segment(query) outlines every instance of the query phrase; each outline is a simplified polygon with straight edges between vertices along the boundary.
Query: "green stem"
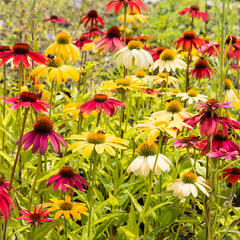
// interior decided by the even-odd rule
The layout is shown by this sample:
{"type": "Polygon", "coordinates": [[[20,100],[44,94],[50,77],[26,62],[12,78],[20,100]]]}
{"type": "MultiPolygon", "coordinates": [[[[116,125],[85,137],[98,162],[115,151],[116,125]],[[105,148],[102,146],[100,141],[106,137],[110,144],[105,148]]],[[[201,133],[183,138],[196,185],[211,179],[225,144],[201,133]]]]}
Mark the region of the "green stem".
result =
{"type": "Polygon", "coordinates": [[[127,89],[126,103],[126,115],[125,128],[125,132],[127,132],[127,129],[129,117],[129,92],[127,89]]]}
{"type": "Polygon", "coordinates": [[[56,36],[56,24],[57,23],[53,22],[53,26],[54,36],[56,36]]]}
{"type": "Polygon", "coordinates": [[[80,134],[82,129],[82,127],[83,117],[81,113],[79,113],[78,120],[78,129],[77,133],[80,134]]]}
{"type": "Polygon", "coordinates": [[[22,79],[23,69],[23,65],[21,60],[19,70],[19,74],[18,89],[18,96],[20,96],[21,92],[22,79]]]}
{"type": "Polygon", "coordinates": [[[7,238],[7,227],[8,223],[6,220],[4,224],[3,235],[3,240],[6,240],[7,238]]]}
{"type": "Polygon", "coordinates": [[[194,25],[194,17],[192,17],[191,24],[191,31],[193,31],[194,25]]]}
{"type": "MultiPolygon", "coordinates": [[[[56,106],[53,106],[53,103],[54,99],[53,101],[54,95],[53,97],[54,93],[55,80],[53,78],[51,85],[51,89],[50,92],[51,90],[50,101],[50,106],[51,104],[54,108],[56,106]]],[[[49,117],[51,120],[52,114],[52,108],[50,110],[49,117]]]]}
{"type": "Polygon", "coordinates": [[[189,71],[190,63],[191,59],[190,61],[191,53],[191,49],[188,51],[187,62],[186,77],[186,93],[189,89],[189,83],[190,85],[189,80],[190,82],[189,77],[189,71]]]}
{"type": "Polygon", "coordinates": [[[96,125],[96,127],[98,127],[100,122],[102,109],[101,109],[99,113],[98,114],[96,125]]]}
{"type": "Polygon", "coordinates": [[[165,89],[164,103],[164,108],[166,105],[167,97],[168,85],[169,77],[169,73],[167,72],[166,80],[165,89]]]}
{"type": "Polygon", "coordinates": [[[187,200],[185,200],[184,205],[182,211],[181,217],[179,223],[177,231],[175,238],[175,240],[177,240],[177,239],[179,235],[182,222],[182,218],[183,218],[186,207],[187,200]]]}
{"type": "Polygon", "coordinates": [[[68,240],[67,225],[67,221],[65,217],[64,218],[64,224],[65,236],[65,240],[68,240]]]}

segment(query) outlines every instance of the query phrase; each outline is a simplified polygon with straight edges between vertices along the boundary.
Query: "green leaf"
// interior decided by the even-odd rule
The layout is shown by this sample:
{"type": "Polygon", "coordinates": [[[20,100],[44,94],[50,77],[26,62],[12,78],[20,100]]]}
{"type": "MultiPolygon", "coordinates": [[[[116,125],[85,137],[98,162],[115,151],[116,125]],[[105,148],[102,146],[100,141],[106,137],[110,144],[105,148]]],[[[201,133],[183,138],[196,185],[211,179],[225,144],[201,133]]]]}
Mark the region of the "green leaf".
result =
{"type": "MultiPolygon", "coordinates": [[[[128,221],[127,226],[127,230],[128,230],[133,233],[136,237],[138,237],[139,233],[139,228],[137,223],[136,220],[135,212],[133,204],[131,204],[131,208],[130,209],[128,221]]],[[[136,239],[136,238],[132,238],[135,239],[136,239]]]]}
{"type": "Polygon", "coordinates": [[[38,183],[43,181],[47,179],[56,174],[59,170],[60,169],[58,169],[48,172],[42,176],[40,176],[42,177],[37,180],[38,183]]]}
{"type": "Polygon", "coordinates": [[[165,203],[161,203],[148,210],[144,215],[143,217],[148,217],[152,212],[161,207],[168,204],[172,204],[172,202],[163,202],[165,203]]]}
{"type": "Polygon", "coordinates": [[[13,166],[14,160],[14,158],[8,155],[8,154],[1,151],[0,150],[0,155],[5,159],[6,159],[11,166],[13,166]]]}
{"type": "Polygon", "coordinates": [[[141,206],[137,201],[135,197],[127,190],[124,191],[128,194],[132,201],[136,209],[139,213],[141,215],[143,210],[141,206]]]}

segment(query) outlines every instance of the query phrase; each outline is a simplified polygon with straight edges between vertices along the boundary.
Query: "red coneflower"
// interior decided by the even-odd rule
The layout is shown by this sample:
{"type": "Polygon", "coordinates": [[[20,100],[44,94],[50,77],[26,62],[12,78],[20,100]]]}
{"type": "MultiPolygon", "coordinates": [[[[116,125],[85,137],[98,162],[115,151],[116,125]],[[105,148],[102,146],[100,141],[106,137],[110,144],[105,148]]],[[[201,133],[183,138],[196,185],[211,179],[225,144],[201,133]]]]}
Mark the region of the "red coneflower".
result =
{"type": "Polygon", "coordinates": [[[110,49],[113,52],[115,52],[120,49],[124,46],[124,42],[120,40],[121,36],[121,33],[118,27],[114,26],[110,28],[109,28],[105,37],[96,42],[96,48],[102,48],[100,47],[104,46],[104,52],[106,52],[110,49]]]}
{"type": "Polygon", "coordinates": [[[1,214],[6,222],[10,217],[11,215],[11,208],[13,208],[14,207],[10,196],[7,191],[3,190],[0,190],[0,217],[1,219],[1,214]]]}
{"type": "Polygon", "coordinates": [[[90,27],[88,32],[83,33],[82,36],[84,36],[88,38],[91,36],[94,37],[100,35],[106,35],[106,34],[105,32],[100,30],[98,26],[94,25],[90,27]]]}
{"type": "Polygon", "coordinates": [[[27,68],[31,67],[30,66],[28,59],[28,57],[32,59],[34,61],[41,64],[45,64],[49,61],[47,61],[47,57],[40,53],[34,52],[29,49],[31,49],[29,45],[25,43],[17,43],[13,45],[13,47],[8,51],[0,52],[0,57],[2,60],[0,63],[0,67],[10,59],[13,58],[13,64],[17,69],[22,61],[24,67],[27,68]]]}
{"type": "Polygon", "coordinates": [[[178,14],[183,15],[185,15],[187,12],[192,18],[197,17],[198,19],[202,19],[205,23],[207,20],[208,17],[209,19],[210,15],[204,12],[200,12],[200,8],[198,6],[194,5],[193,4],[190,8],[186,8],[183,10],[179,12],[178,13],[178,14]]]}
{"type": "Polygon", "coordinates": [[[223,170],[223,175],[221,176],[219,176],[218,180],[220,180],[224,178],[226,178],[226,183],[228,184],[229,182],[233,184],[236,184],[237,182],[240,178],[240,168],[236,168],[236,167],[229,166],[228,168],[223,170]]]}
{"type": "Polygon", "coordinates": [[[83,35],[81,35],[80,38],[76,39],[73,40],[74,45],[78,47],[82,50],[82,47],[85,45],[83,44],[89,43],[94,41],[90,39],[89,40],[89,36],[83,35]]]}
{"type": "Polygon", "coordinates": [[[56,22],[60,23],[63,22],[61,23],[65,22],[63,23],[67,22],[67,20],[63,18],[60,18],[55,15],[53,15],[49,18],[44,19],[44,22],[48,22],[48,21],[52,22],[56,22]]]}
{"type": "Polygon", "coordinates": [[[151,56],[152,54],[153,61],[155,61],[159,59],[159,57],[161,54],[166,48],[162,46],[160,46],[156,48],[150,50],[151,56]]]}
{"type": "Polygon", "coordinates": [[[136,8],[140,14],[141,12],[141,8],[145,11],[146,11],[146,7],[144,3],[140,0],[114,0],[110,2],[104,6],[107,7],[106,13],[107,11],[107,13],[112,9],[114,9],[116,15],[117,15],[121,8],[124,4],[129,5],[130,11],[132,13],[134,8],[136,8]]]}
{"type": "Polygon", "coordinates": [[[146,88],[142,88],[142,92],[146,94],[154,95],[155,94],[161,94],[161,92],[159,91],[153,90],[155,89],[146,88]]]}
{"type": "Polygon", "coordinates": [[[19,214],[20,213],[25,216],[22,216],[18,217],[15,219],[20,220],[27,220],[27,224],[28,223],[34,224],[36,227],[38,226],[40,222],[48,222],[53,221],[55,220],[51,218],[47,218],[45,217],[51,213],[48,209],[42,210],[42,204],[37,211],[37,207],[35,204],[33,207],[33,213],[32,213],[28,210],[19,210],[19,214]]]}
{"type": "Polygon", "coordinates": [[[144,43],[147,41],[152,39],[154,37],[150,36],[134,36],[134,39],[138,40],[144,43]]]}
{"type": "Polygon", "coordinates": [[[88,186],[88,185],[84,178],[83,179],[80,175],[76,174],[71,166],[64,166],[60,169],[59,173],[49,178],[47,186],[54,184],[53,190],[56,191],[60,186],[61,192],[65,193],[68,188],[73,195],[74,193],[74,191],[67,186],[75,187],[81,191],[83,192],[84,190],[82,184],[86,185],[84,186],[88,186]]]}
{"type": "Polygon", "coordinates": [[[97,11],[95,10],[90,10],[84,17],[80,22],[81,25],[84,21],[85,23],[84,27],[86,27],[89,22],[90,22],[90,26],[97,25],[98,23],[99,22],[103,27],[105,20],[99,16],[97,11]]]}
{"type": "MultiPolygon", "coordinates": [[[[126,38],[126,45],[132,40],[134,39],[132,37],[127,35],[126,38]]],[[[124,42],[124,38],[122,36],[121,41],[124,42]]]]}
{"type": "MultiPolygon", "coordinates": [[[[53,122],[46,116],[40,116],[35,122],[33,126],[34,130],[27,133],[23,136],[22,143],[24,151],[25,151],[32,145],[33,145],[32,149],[32,153],[36,153],[39,148],[41,156],[42,155],[44,155],[47,149],[48,145],[48,137],[56,153],[60,153],[60,145],[67,147],[67,144],[61,136],[53,130],[53,122]]],[[[18,139],[17,144],[20,143],[18,139]]]]}
{"type": "Polygon", "coordinates": [[[210,78],[213,73],[212,69],[209,66],[208,62],[204,59],[199,59],[195,64],[193,69],[191,71],[193,77],[195,76],[196,79],[200,80],[202,78],[210,78]]]}
{"type": "Polygon", "coordinates": [[[11,50],[10,46],[0,46],[0,52],[4,52],[9,51],[11,50]]]}
{"type": "Polygon", "coordinates": [[[44,107],[54,108],[54,107],[40,100],[38,100],[38,95],[33,93],[27,92],[22,92],[19,97],[3,97],[6,98],[2,101],[6,103],[12,104],[10,108],[12,108],[15,110],[16,110],[21,107],[28,108],[32,106],[34,110],[40,113],[43,112],[41,111],[48,112],[48,110],[44,107]]]}
{"type": "Polygon", "coordinates": [[[9,191],[9,186],[10,186],[8,181],[4,179],[0,178],[0,191],[9,191]]]}
{"type": "Polygon", "coordinates": [[[175,41],[173,45],[176,45],[176,49],[177,49],[182,46],[182,50],[185,51],[191,51],[193,47],[196,49],[198,49],[201,45],[205,43],[203,39],[199,38],[197,38],[196,32],[188,30],[190,31],[185,31],[182,37],[175,41]]]}
{"type": "Polygon", "coordinates": [[[199,140],[200,142],[200,137],[198,136],[196,136],[192,134],[190,136],[182,138],[183,139],[175,139],[175,142],[172,144],[178,148],[186,148],[184,147],[193,148],[198,148],[200,147],[199,140]]]}
{"type": "Polygon", "coordinates": [[[95,108],[99,112],[103,109],[106,115],[113,116],[116,112],[118,107],[123,106],[125,106],[126,105],[122,102],[114,99],[108,98],[108,96],[104,94],[96,94],[93,96],[93,100],[91,100],[85,103],[78,108],[81,110],[81,113],[86,112],[86,114],[90,114],[95,108]]]}

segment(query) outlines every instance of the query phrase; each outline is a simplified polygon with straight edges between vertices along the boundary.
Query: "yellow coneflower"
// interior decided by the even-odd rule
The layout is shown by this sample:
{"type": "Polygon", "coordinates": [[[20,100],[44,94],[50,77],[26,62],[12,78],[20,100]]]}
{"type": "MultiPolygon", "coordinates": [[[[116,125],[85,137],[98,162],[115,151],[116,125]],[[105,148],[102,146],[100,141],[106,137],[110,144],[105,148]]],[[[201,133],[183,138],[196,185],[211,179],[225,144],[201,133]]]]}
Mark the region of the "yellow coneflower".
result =
{"type": "Polygon", "coordinates": [[[231,102],[236,109],[240,109],[240,102],[239,97],[235,94],[234,89],[234,87],[232,81],[230,79],[226,79],[225,82],[225,102],[231,102]]]}
{"type": "MultiPolygon", "coordinates": [[[[130,22],[134,24],[137,24],[137,21],[139,21],[143,24],[147,22],[147,20],[149,17],[145,15],[140,14],[138,10],[134,9],[131,12],[130,10],[126,16],[126,21],[127,23],[130,22]]],[[[124,15],[120,15],[118,18],[119,21],[124,22],[124,15]]]]}

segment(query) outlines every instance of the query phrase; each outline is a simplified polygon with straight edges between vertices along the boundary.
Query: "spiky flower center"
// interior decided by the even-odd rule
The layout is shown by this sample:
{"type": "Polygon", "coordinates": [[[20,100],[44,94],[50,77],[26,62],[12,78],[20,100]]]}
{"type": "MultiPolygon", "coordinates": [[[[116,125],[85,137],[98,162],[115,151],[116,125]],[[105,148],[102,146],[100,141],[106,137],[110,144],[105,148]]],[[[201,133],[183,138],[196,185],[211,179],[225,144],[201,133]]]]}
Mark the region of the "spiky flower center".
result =
{"type": "Polygon", "coordinates": [[[46,116],[42,116],[40,117],[35,121],[33,126],[34,130],[36,133],[47,134],[51,133],[53,130],[53,122],[46,116]]]}
{"type": "Polygon", "coordinates": [[[116,81],[116,85],[119,86],[130,86],[131,84],[131,79],[129,78],[124,78],[122,79],[117,79],[116,81]]]}
{"type": "Polygon", "coordinates": [[[197,180],[197,175],[193,173],[185,173],[182,177],[182,181],[186,184],[194,184],[197,180]]]}
{"type": "Polygon", "coordinates": [[[207,101],[206,100],[206,104],[210,104],[213,105],[218,103],[219,102],[215,99],[211,99],[207,101]]]}
{"type": "Polygon", "coordinates": [[[190,8],[190,9],[195,11],[199,11],[201,9],[196,5],[192,5],[190,8]]]}
{"type": "Polygon", "coordinates": [[[96,25],[94,25],[90,27],[89,30],[90,31],[99,31],[99,27],[96,25]]]}
{"type": "Polygon", "coordinates": [[[8,46],[0,46],[0,52],[10,51],[10,47],[8,46]]]}
{"type": "Polygon", "coordinates": [[[167,112],[176,113],[178,113],[182,111],[182,107],[183,108],[181,103],[175,100],[171,101],[167,104],[166,109],[167,112]]]}
{"type": "Polygon", "coordinates": [[[141,156],[145,156],[145,157],[149,156],[156,155],[158,147],[157,144],[153,143],[154,144],[149,144],[148,142],[144,142],[138,147],[138,151],[141,156]]]}
{"type": "Polygon", "coordinates": [[[30,215],[30,219],[34,221],[38,221],[41,220],[42,216],[41,218],[41,214],[37,213],[34,213],[30,215]]]}
{"type": "Polygon", "coordinates": [[[147,76],[146,72],[144,71],[138,70],[135,72],[135,76],[139,78],[143,78],[147,76]]]}
{"type": "Polygon", "coordinates": [[[168,74],[169,73],[161,72],[163,73],[158,73],[157,76],[161,78],[167,78],[168,74]]]}
{"type": "Polygon", "coordinates": [[[75,175],[73,168],[70,166],[64,166],[60,168],[59,174],[63,177],[70,178],[74,177],[74,173],[75,175]]]}
{"type": "Polygon", "coordinates": [[[233,88],[233,84],[231,80],[230,79],[226,79],[225,82],[225,90],[229,90],[233,88]]]}
{"type": "Polygon", "coordinates": [[[12,48],[15,55],[16,54],[20,54],[24,55],[28,54],[30,50],[30,46],[28,44],[24,43],[18,43],[14,44],[12,48]]]}
{"type": "Polygon", "coordinates": [[[240,168],[235,168],[235,167],[231,169],[231,174],[238,175],[240,175],[240,168]]]}
{"type": "Polygon", "coordinates": [[[196,33],[193,31],[185,31],[183,35],[183,38],[187,40],[191,40],[195,38],[196,38],[196,33]]]}
{"type": "Polygon", "coordinates": [[[89,143],[96,144],[94,145],[99,144],[105,143],[106,139],[106,138],[105,134],[101,132],[96,132],[98,133],[89,133],[87,136],[87,142],[89,143]]]}
{"type": "Polygon", "coordinates": [[[51,59],[53,58],[48,58],[48,61],[47,66],[49,67],[58,68],[62,66],[63,64],[63,60],[61,58],[55,57],[56,58],[51,59]]]}
{"type": "Polygon", "coordinates": [[[203,69],[208,68],[208,62],[206,60],[202,59],[198,60],[195,64],[195,68],[198,69],[203,69]]]}
{"type": "Polygon", "coordinates": [[[4,179],[0,178],[0,186],[4,184],[4,179]]]}
{"type": "Polygon", "coordinates": [[[24,102],[36,102],[38,98],[38,95],[34,94],[35,93],[26,92],[22,92],[20,95],[20,100],[24,102]]]}
{"type": "Polygon", "coordinates": [[[189,89],[191,90],[188,90],[187,94],[189,95],[187,96],[194,97],[198,96],[198,91],[193,89],[189,89]]]}
{"type": "Polygon", "coordinates": [[[175,94],[180,93],[181,93],[181,90],[179,89],[172,89],[171,92],[175,94]]]}
{"type": "Polygon", "coordinates": [[[57,19],[59,18],[55,15],[53,15],[49,18],[51,19],[55,20],[53,19],[57,19]]]}
{"type": "Polygon", "coordinates": [[[136,9],[132,9],[134,10],[128,12],[128,15],[138,15],[139,13],[136,9]]]}
{"type": "Polygon", "coordinates": [[[62,202],[60,206],[61,210],[67,211],[68,209],[68,211],[72,209],[73,205],[71,203],[64,201],[63,204],[62,202]]]}
{"type": "Polygon", "coordinates": [[[157,53],[161,54],[166,48],[162,46],[159,46],[157,49],[157,53]]]}
{"type": "Polygon", "coordinates": [[[137,49],[138,50],[142,49],[142,45],[143,46],[141,42],[140,41],[132,40],[127,44],[129,45],[127,45],[130,50],[137,49]]]}
{"type": "Polygon", "coordinates": [[[231,44],[229,43],[233,44],[237,43],[237,38],[233,36],[229,36],[226,41],[226,44],[231,44]]]}
{"type": "Polygon", "coordinates": [[[116,26],[112,26],[114,27],[109,28],[107,32],[107,35],[105,35],[109,38],[113,38],[115,37],[119,39],[120,39],[121,35],[121,33],[118,27],[116,26]]]}
{"type": "Polygon", "coordinates": [[[79,39],[81,42],[88,40],[88,37],[84,35],[81,35],[79,39]]]}
{"type": "Polygon", "coordinates": [[[221,130],[218,130],[216,134],[215,134],[213,138],[214,140],[219,142],[226,141],[228,140],[228,136],[226,136],[228,135],[224,136],[221,130]]]}
{"type": "Polygon", "coordinates": [[[196,142],[199,141],[199,137],[194,135],[189,135],[191,136],[185,137],[181,139],[182,143],[196,142]]]}
{"type": "Polygon", "coordinates": [[[59,45],[60,44],[66,45],[71,43],[72,41],[71,36],[68,34],[64,32],[60,32],[62,33],[58,33],[56,36],[56,41],[59,45]]]}
{"type": "Polygon", "coordinates": [[[96,10],[90,10],[87,14],[88,18],[89,18],[93,19],[98,17],[98,14],[96,10]]]}
{"type": "Polygon", "coordinates": [[[93,97],[94,101],[102,103],[103,102],[107,101],[108,97],[107,95],[103,94],[95,94],[93,97]]]}
{"type": "Polygon", "coordinates": [[[177,55],[175,50],[166,49],[161,53],[160,58],[162,61],[171,61],[175,60],[177,55]]]}

